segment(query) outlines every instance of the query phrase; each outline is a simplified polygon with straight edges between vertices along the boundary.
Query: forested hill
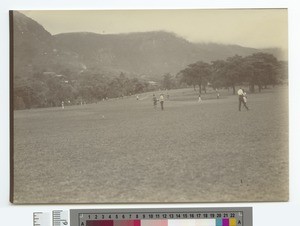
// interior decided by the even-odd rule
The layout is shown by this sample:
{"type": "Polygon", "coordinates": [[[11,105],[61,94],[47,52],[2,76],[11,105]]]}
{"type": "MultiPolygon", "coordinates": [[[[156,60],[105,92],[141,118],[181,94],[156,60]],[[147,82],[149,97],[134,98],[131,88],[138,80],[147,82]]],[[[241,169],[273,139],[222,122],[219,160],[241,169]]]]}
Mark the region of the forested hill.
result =
{"type": "MultiPolygon", "coordinates": [[[[209,62],[213,60],[225,59],[236,54],[241,56],[245,56],[262,50],[233,45],[226,45],[210,43],[192,43],[172,33],[161,31],[121,34],[99,34],[82,32],[74,33],[64,33],[53,36],[40,25],[33,20],[20,13],[15,11],[14,14],[14,46],[15,74],[20,76],[48,71],[58,74],[62,74],[66,71],[77,74],[85,70],[110,72],[117,75],[121,72],[133,75],[137,77],[143,76],[147,78],[159,78],[166,73],[176,73],[191,63],[198,61],[202,61],[209,62]]],[[[280,60],[280,50],[276,49],[269,49],[265,52],[271,52],[280,60]]]]}
{"type": "Polygon", "coordinates": [[[74,33],[62,34],[54,36],[58,48],[77,53],[81,61],[88,67],[103,67],[122,70],[123,71],[132,72],[139,75],[148,75],[160,77],[165,73],[177,73],[180,69],[185,67],[186,65],[199,59],[199,54],[194,45],[184,39],[179,37],[174,34],[161,31],[155,32],[132,33],[126,34],[104,35],[89,33],[74,33]]]}
{"type": "Polygon", "coordinates": [[[279,49],[262,50],[234,45],[227,45],[211,43],[192,43],[173,33],[162,31],[158,31],[122,34],[99,34],[83,32],[52,35],[35,21],[14,10],[13,17],[13,45],[14,109],[23,109],[27,108],[60,106],[64,102],[71,104],[96,102],[108,98],[121,97],[154,90],[179,87],[184,83],[188,85],[198,85],[200,90],[209,83],[217,87],[227,87],[242,81],[260,86],[279,83],[285,79],[287,64],[278,63],[276,58],[281,59],[279,49]],[[245,75],[257,76],[251,79],[245,75]],[[219,72],[212,75],[212,71],[219,72]],[[207,73],[203,74],[203,68],[207,73]]]}
{"type": "Polygon", "coordinates": [[[206,62],[223,59],[236,55],[245,56],[261,51],[274,54],[279,59],[281,59],[281,51],[278,49],[266,49],[264,50],[244,47],[236,45],[227,45],[212,43],[192,43],[172,33],[161,31],[148,32],[121,34],[106,34],[85,33],[81,32],[77,33],[65,33],[54,36],[56,46],[60,49],[67,51],[71,51],[78,54],[80,61],[88,67],[102,67],[116,69],[123,71],[132,72],[141,75],[151,75],[151,77],[160,77],[165,73],[169,73],[174,74],[189,64],[200,60],[206,62]]]}
{"type": "Polygon", "coordinates": [[[14,68],[14,76],[25,78],[32,77],[35,73],[52,72],[59,74],[67,70],[78,72],[82,69],[82,65],[78,60],[76,55],[67,51],[63,51],[56,48],[53,36],[35,21],[16,11],[13,11],[13,46],[14,68]]]}
{"type": "Polygon", "coordinates": [[[14,10],[13,25],[13,41],[13,45],[14,53],[13,51],[14,59],[14,69],[15,75],[25,75],[30,74],[38,63],[38,59],[53,46],[52,41],[52,35],[48,32],[39,24],[33,20],[18,12],[14,10]]]}

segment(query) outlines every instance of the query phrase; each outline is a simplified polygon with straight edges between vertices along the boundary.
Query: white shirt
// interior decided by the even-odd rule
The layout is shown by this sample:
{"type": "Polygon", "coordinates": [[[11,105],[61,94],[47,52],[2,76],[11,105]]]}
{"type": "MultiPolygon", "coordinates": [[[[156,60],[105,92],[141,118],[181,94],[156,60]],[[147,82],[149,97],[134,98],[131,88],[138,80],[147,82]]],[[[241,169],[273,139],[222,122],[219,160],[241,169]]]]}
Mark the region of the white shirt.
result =
{"type": "Polygon", "coordinates": [[[243,95],[243,93],[244,93],[242,89],[239,89],[237,92],[238,95],[243,95]]]}

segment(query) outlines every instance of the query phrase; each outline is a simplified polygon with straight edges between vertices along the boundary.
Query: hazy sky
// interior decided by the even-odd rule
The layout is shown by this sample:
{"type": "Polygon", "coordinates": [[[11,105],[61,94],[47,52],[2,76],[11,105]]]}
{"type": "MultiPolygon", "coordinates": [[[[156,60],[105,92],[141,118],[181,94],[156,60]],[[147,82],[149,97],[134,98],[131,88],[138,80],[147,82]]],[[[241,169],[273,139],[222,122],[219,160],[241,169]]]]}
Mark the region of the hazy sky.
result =
{"type": "Polygon", "coordinates": [[[162,30],[173,32],[193,42],[212,42],[228,44],[236,44],[244,46],[257,48],[276,47],[287,49],[288,35],[287,9],[242,9],[222,10],[218,10],[131,10],[75,11],[20,11],[35,20],[42,25],[52,34],[85,31],[104,34],[136,32],[162,30]]]}

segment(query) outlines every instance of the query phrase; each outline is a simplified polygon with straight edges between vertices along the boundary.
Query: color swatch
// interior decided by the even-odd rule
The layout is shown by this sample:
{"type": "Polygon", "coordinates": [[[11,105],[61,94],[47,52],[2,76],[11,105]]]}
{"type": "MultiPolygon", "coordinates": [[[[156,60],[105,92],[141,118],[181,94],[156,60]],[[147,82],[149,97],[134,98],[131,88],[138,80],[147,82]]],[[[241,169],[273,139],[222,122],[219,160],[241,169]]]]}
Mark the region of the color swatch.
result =
{"type": "Polygon", "coordinates": [[[86,222],[86,226],[238,226],[237,222],[235,218],[218,218],[216,219],[158,219],[132,220],[87,220],[86,222]]]}
{"type": "Polygon", "coordinates": [[[225,208],[207,208],[173,209],[154,209],[156,208],[148,209],[109,209],[105,210],[93,209],[89,209],[71,210],[71,225],[84,226],[253,226],[252,221],[252,207],[227,207],[225,208]]]}

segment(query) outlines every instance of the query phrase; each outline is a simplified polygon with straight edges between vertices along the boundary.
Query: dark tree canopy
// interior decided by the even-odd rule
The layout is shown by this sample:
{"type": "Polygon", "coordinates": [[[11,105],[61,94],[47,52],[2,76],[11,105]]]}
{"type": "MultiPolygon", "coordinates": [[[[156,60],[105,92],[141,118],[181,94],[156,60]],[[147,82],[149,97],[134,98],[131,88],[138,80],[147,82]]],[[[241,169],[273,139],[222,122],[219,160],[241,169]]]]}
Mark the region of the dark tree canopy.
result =
{"type": "Polygon", "coordinates": [[[182,82],[186,82],[188,85],[192,85],[195,87],[197,84],[199,87],[199,91],[200,95],[202,91],[202,86],[205,92],[206,91],[206,87],[209,81],[210,77],[212,73],[211,69],[210,64],[200,61],[197,62],[189,65],[188,66],[188,67],[178,73],[183,76],[182,77],[182,82]]]}
{"type": "Polygon", "coordinates": [[[159,88],[164,89],[180,88],[184,85],[193,86],[195,90],[199,86],[199,94],[206,91],[208,84],[214,88],[227,88],[231,87],[234,95],[236,85],[248,85],[251,92],[255,92],[255,86],[260,91],[270,85],[282,84],[287,82],[288,74],[288,66],[287,62],[277,60],[273,55],[265,53],[256,53],[245,57],[242,57],[237,55],[230,57],[225,60],[218,60],[210,63],[198,61],[189,65],[174,76],[169,73],[163,74],[160,85],[150,85],[149,81],[141,78],[128,77],[123,71],[118,75],[113,75],[95,70],[86,70],[79,74],[67,69],[62,70],[58,73],[53,72],[43,69],[31,75],[26,74],[22,77],[18,75],[14,77],[14,109],[25,109],[43,107],[50,107],[61,106],[62,102],[70,104],[90,103],[109,98],[122,97],[155,90],[159,88]]]}
{"type": "Polygon", "coordinates": [[[76,76],[66,70],[65,74],[47,73],[42,72],[34,74],[31,78],[23,79],[19,77],[14,78],[14,109],[25,109],[43,107],[54,107],[61,106],[62,102],[72,105],[76,104],[97,102],[109,98],[122,97],[152,90],[147,81],[135,78],[128,78],[123,72],[119,76],[113,77],[105,74],[101,74],[88,71],[76,76]]]}
{"type": "Polygon", "coordinates": [[[198,62],[189,65],[178,73],[181,77],[181,82],[184,82],[188,85],[199,86],[199,91],[201,94],[201,87],[205,87],[208,83],[212,85],[213,88],[219,88],[224,87],[226,88],[231,87],[235,95],[235,87],[240,84],[249,85],[251,93],[257,85],[259,92],[263,88],[267,88],[268,85],[274,85],[283,83],[287,78],[287,63],[278,61],[272,54],[262,53],[256,53],[249,56],[244,57],[236,55],[232,57],[229,57],[225,60],[212,61],[210,64],[202,62],[198,62]]]}

